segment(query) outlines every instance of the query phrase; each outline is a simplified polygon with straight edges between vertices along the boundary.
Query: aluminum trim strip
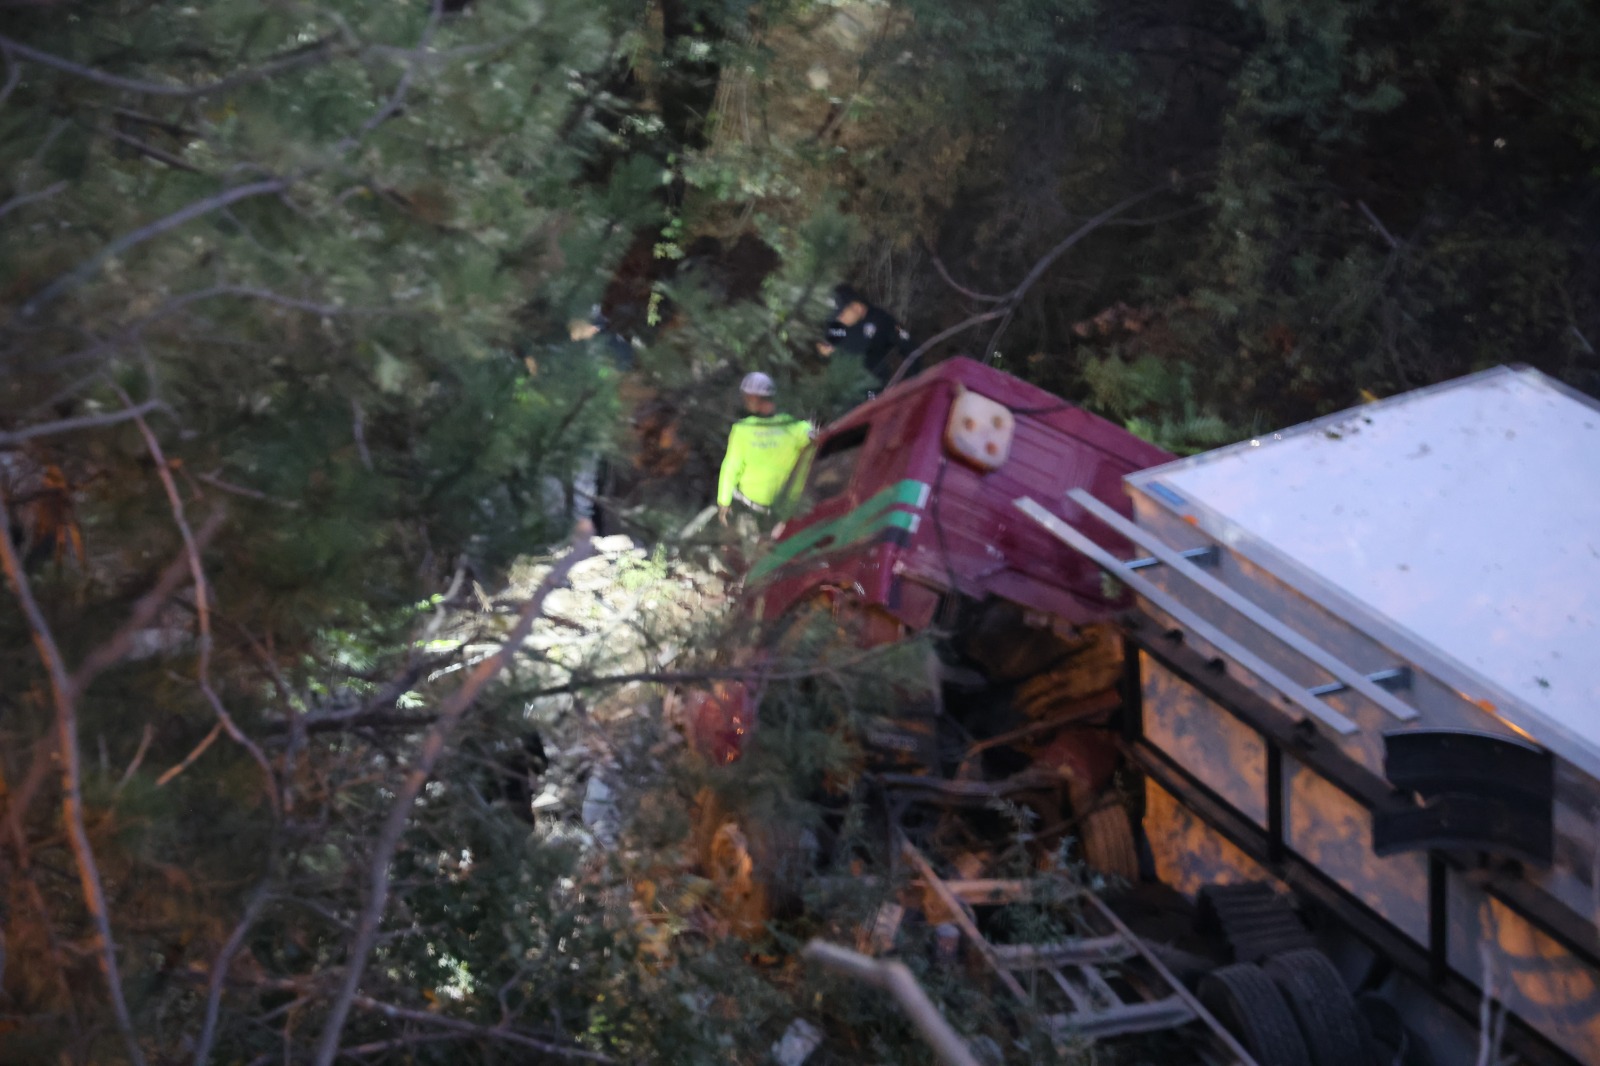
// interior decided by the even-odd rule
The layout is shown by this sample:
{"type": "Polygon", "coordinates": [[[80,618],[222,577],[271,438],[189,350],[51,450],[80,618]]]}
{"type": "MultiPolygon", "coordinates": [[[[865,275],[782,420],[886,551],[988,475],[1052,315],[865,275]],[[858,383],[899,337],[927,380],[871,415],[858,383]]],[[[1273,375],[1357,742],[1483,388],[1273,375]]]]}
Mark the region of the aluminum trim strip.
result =
{"type": "Polygon", "coordinates": [[[1016,507],[1064,543],[1088,557],[1137,593],[1277,691],[1286,699],[1341,736],[1349,736],[1358,732],[1357,724],[1325,705],[1304,688],[1212,625],[1175,598],[1136,573],[1127,571],[1123,563],[1083,534],[1052,514],[1030,497],[1020,497],[1013,501],[1016,507]]]}
{"type": "Polygon", "coordinates": [[[1411,721],[1418,717],[1417,711],[1371,681],[1365,674],[1349,665],[1235,590],[1193,564],[1142,527],[1135,525],[1099,500],[1079,489],[1072,489],[1066,494],[1077,504],[1205,591],[1216,597],[1273,637],[1304,656],[1400,721],[1411,721]]]}

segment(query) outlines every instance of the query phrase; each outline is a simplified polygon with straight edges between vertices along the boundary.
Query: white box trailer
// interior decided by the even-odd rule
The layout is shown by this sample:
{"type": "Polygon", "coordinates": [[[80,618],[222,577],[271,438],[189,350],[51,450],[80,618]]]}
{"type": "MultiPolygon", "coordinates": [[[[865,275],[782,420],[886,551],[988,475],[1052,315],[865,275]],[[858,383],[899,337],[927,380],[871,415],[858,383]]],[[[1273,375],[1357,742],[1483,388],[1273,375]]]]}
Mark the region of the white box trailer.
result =
{"type": "Polygon", "coordinates": [[[1600,404],[1530,369],[1501,367],[1128,476],[1136,523],[1081,495],[1077,526],[1106,523],[1141,546],[1149,558],[1128,565],[1059,521],[1052,527],[1134,590],[1139,608],[1126,619],[1130,668],[1126,742],[1145,779],[1144,829],[1159,878],[1189,893],[1209,884],[1266,880],[1323,917],[1322,946],[1339,961],[1349,983],[1388,997],[1440,1066],[1477,1062],[1484,992],[1510,1012],[1503,1045],[1525,1061],[1600,1063],[1600,529],[1600,404]]]}

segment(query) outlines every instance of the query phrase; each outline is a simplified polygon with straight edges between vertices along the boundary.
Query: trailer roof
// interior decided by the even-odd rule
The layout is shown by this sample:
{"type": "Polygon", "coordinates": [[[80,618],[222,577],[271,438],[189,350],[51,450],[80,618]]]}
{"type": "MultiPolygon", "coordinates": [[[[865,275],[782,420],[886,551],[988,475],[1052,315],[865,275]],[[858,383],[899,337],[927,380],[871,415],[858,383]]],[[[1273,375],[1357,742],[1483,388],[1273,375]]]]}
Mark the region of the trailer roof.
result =
{"type": "Polygon", "coordinates": [[[1440,668],[1440,676],[1569,759],[1600,773],[1600,404],[1531,369],[1502,367],[1347,411],[1129,477],[1144,493],[1191,516],[1203,530],[1379,638],[1423,650],[1440,668]]]}

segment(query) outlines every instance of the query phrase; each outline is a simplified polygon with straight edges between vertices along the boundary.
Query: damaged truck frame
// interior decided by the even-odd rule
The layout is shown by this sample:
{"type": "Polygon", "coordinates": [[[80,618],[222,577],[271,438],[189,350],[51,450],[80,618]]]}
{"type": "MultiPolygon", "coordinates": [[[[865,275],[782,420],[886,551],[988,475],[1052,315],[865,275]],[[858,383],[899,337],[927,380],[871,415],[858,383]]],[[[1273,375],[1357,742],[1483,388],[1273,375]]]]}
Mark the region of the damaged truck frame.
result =
{"type": "MultiPolygon", "coordinates": [[[[1212,947],[1176,970],[1261,1066],[1600,1061],[1600,451],[1600,405],[1532,370],[1499,368],[1180,460],[1049,394],[970,360],[949,360],[852,412],[821,434],[797,474],[796,512],[746,579],[750,611],[768,623],[818,601],[849,612],[863,644],[930,629],[940,634],[945,697],[928,727],[936,741],[921,772],[878,775],[901,796],[994,795],[993,782],[1054,783],[1087,863],[1130,883],[1160,881],[1195,902],[1196,928],[1212,947]]],[[[722,706],[703,706],[696,746],[715,748],[722,706]]]]}

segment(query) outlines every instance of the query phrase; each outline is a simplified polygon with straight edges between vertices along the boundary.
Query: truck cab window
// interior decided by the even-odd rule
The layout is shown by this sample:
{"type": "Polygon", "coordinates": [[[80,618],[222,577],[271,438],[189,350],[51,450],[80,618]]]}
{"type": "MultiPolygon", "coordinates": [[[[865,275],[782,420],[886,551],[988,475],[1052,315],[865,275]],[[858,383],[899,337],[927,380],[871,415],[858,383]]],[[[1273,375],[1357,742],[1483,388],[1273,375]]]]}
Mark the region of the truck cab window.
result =
{"type": "Polygon", "coordinates": [[[818,504],[848,491],[871,426],[862,425],[831,437],[821,444],[811,459],[808,470],[803,472],[805,480],[796,513],[805,513],[818,504]]]}

